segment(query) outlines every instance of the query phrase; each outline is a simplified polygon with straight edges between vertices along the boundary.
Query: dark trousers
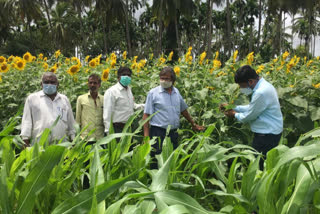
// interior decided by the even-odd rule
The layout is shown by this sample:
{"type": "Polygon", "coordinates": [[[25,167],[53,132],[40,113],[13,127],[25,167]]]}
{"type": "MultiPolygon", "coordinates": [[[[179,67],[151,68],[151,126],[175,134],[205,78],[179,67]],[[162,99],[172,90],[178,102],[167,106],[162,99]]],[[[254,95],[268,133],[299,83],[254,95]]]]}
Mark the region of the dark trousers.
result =
{"type": "MultiPolygon", "coordinates": [[[[155,155],[160,154],[162,151],[162,145],[164,140],[166,136],[166,129],[155,126],[151,126],[150,129],[149,135],[151,140],[153,137],[157,137],[157,141],[156,142],[153,146],[154,150],[152,150],[150,154],[151,154],[152,161],[151,166],[152,169],[156,169],[157,168],[157,164],[155,159],[155,155]],[[159,139],[160,137],[160,141],[159,139]]],[[[173,148],[176,149],[178,146],[178,138],[179,136],[177,132],[177,129],[173,129],[169,131],[168,138],[169,136],[172,144],[173,144],[173,148]]]]}
{"type": "MultiPolygon", "coordinates": [[[[267,152],[277,146],[281,138],[282,133],[276,135],[274,134],[264,134],[254,133],[254,138],[252,143],[252,147],[263,154],[263,158],[265,159],[267,152]]],[[[260,170],[263,170],[263,166],[264,160],[260,160],[259,164],[260,170]]]]}

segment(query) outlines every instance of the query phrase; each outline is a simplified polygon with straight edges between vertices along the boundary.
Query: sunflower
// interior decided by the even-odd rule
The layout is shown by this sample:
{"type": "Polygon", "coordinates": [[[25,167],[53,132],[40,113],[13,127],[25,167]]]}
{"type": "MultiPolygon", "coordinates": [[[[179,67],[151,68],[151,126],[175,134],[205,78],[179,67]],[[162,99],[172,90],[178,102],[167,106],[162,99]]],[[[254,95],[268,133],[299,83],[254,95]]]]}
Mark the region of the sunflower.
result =
{"type": "Polygon", "coordinates": [[[55,53],[55,58],[58,58],[59,57],[61,53],[60,50],[57,50],[55,53]]]}
{"type": "Polygon", "coordinates": [[[49,70],[49,72],[56,73],[57,68],[55,64],[54,66],[52,66],[49,70]]]}
{"type": "Polygon", "coordinates": [[[42,60],[46,62],[47,61],[47,57],[43,57],[45,58],[42,60]]]}
{"type": "Polygon", "coordinates": [[[15,57],[12,55],[8,58],[8,62],[12,62],[13,61],[15,57]]]}
{"type": "Polygon", "coordinates": [[[16,68],[21,71],[24,70],[26,63],[24,60],[20,59],[14,64],[16,64],[16,68]]]}
{"type": "Polygon", "coordinates": [[[109,76],[109,68],[108,68],[104,70],[103,69],[102,78],[101,76],[102,81],[107,81],[109,76]]]}
{"type": "Polygon", "coordinates": [[[27,62],[31,62],[33,60],[33,56],[28,52],[27,52],[23,55],[23,59],[27,62]]]}
{"type": "Polygon", "coordinates": [[[74,65],[70,67],[67,72],[68,73],[72,76],[79,72],[80,68],[78,65],[74,65]]]}
{"type": "Polygon", "coordinates": [[[178,76],[180,76],[180,67],[179,66],[175,66],[174,69],[175,74],[178,76]]]}
{"type": "Polygon", "coordinates": [[[2,82],[2,76],[0,74],[0,82],[2,82]]]}
{"type": "Polygon", "coordinates": [[[122,55],[123,59],[126,60],[127,56],[127,51],[124,51],[122,55]]]}
{"type": "Polygon", "coordinates": [[[43,58],[43,54],[41,52],[38,56],[38,58],[42,60],[43,58]]]}
{"type": "Polygon", "coordinates": [[[85,58],[85,62],[87,63],[90,57],[90,55],[87,55],[85,58]]]}
{"type": "Polygon", "coordinates": [[[96,59],[92,59],[89,63],[89,66],[93,68],[97,67],[96,66],[96,59]]]}
{"type": "Polygon", "coordinates": [[[9,69],[9,65],[5,62],[1,64],[0,67],[0,71],[6,73],[9,69]]]}
{"type": "Polygon", "coordinates": [[[48,69],[48,64],[46,63],[44,63],[42,67],[46,70],[48,69]]]}
{"type": "Polygon", "coordinates": [[[70,64],[70,58],[66,58],[65,61],[65,62],[67,65],[70,64]]]}
{"type": "Polygon", "coordinates": [[[6,58],[4,56],[0,56],[0,64],[6,62],[6,58]]]}
{"type": "Polygon", "coordinates": [[[114,68],[116,64],[116,60],[112,60],[111,63],[111,68],[114,68]]]}

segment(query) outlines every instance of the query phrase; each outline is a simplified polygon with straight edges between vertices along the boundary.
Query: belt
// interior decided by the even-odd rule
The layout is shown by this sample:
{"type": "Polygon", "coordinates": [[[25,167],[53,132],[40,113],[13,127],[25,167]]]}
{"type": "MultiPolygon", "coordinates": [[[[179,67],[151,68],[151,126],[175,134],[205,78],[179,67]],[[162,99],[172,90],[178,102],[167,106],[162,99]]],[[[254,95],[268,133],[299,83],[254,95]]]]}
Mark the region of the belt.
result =
{"type": "MultiPolygon", "coordinates": [[[[165,131],[168,129],[156,126],[152,126],[151,124],[151,127],[161,129],[165,131]]],[[[177,129],[170,129],[170,133],[172,131],[177,131],[177,129]]]]}
{"type": "Polygon", "coordinates": [[[126,123],[122,123],[116,122],[112,124],[114,125],[112,126],[121,127],[119,128],[124,128],[125,124],[126,123]]]}

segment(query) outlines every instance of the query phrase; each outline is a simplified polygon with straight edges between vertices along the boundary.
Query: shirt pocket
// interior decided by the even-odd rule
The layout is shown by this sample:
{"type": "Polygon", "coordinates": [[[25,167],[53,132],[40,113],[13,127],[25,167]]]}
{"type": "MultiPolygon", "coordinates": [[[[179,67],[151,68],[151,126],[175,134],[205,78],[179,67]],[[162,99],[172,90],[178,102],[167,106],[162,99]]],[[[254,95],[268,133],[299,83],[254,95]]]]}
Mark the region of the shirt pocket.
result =
{"type": "Polygon", "coordinates": [[[59,117],[60,115],[60,120],[64,121],[62,122],[67,122],[68,118],[68,112],[66,107],[64,106],[60,107],[57,107],[57,112],[59,117]]]}

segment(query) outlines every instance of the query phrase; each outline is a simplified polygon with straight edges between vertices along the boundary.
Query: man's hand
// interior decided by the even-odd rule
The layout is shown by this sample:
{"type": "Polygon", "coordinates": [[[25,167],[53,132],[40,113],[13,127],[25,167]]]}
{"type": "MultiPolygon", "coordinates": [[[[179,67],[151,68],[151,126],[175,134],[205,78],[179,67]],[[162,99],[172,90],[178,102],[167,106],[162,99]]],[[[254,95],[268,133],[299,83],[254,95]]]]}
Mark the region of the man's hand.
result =
{"type": "Polygon", "coordinates": [[[192,124],[192,129],[195,131],[202,131],[206,128],[204,126],[200,126],[196,124],[192,124]]]}
{"type": "Polygon", "coordinates": [[[225,107],[229,104],[224,103],[222,105],[221,103],[219,107],[220,111],[225,111],[227,109],[225,107]]]}
{"type": "Polygon", "coordinates": [[[228,111],[224,111],[224,113],[227,117],[232,118],[234,118],[236,113],[236,111],[234,110],[226,110],[228,111]]]}
{"type": "Polygon", "coordinates": [[[22,146],[25,147],[23,148],[30,147],[30,141],[31,140],[27,139],[22,140],[26,143],[22,146]]]}

